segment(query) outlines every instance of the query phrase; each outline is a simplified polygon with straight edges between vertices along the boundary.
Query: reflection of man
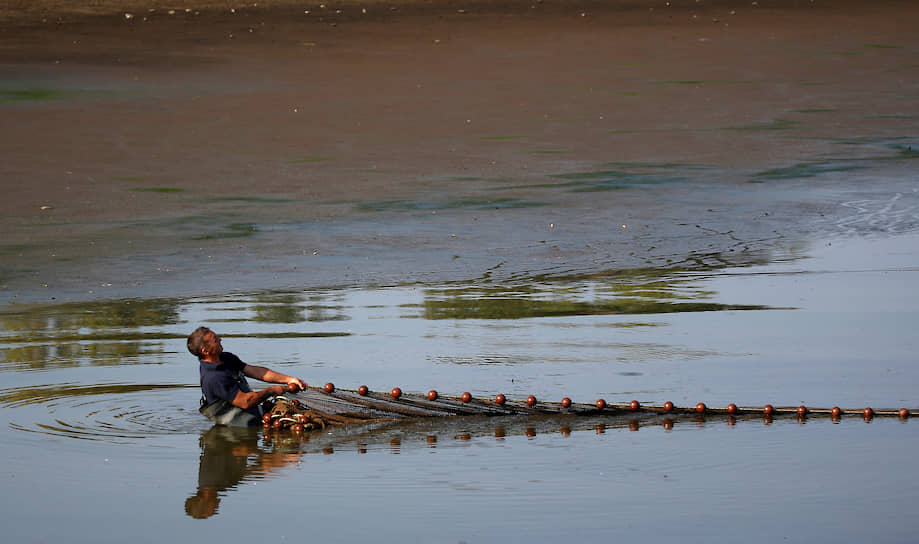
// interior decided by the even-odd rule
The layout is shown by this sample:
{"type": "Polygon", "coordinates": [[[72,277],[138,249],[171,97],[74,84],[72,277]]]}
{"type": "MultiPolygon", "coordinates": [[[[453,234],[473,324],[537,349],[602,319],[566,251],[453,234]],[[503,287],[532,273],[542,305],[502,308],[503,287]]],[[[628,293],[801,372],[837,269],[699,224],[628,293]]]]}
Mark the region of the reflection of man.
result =
{"type": "Polygon", "coordinates": [[[217,425],[202,435],[200,443],[201,449],[197,493],[186,500],[185,509],[189,516],[199,519],[207,518],[217,513],[221,494],[230,489],[234,488],[251,473],[263,474],[281,466],[296,465],[300,454],[277,451],[263,451],[259,446],[259,433],[256,429],[232,428],[217,425]]]}
{"type": "Polygon", "coordinates": [[[187,344],[188,350],[200,360],[200,381],[203,394],[201,412],[210,419],[218,424],[242,426],[261,424],[260,404],[270,397],[280,395],[287,392],[289,386],[296,390],[305,388],[306,384],[302,380],[273,371],[264,367],[247,364],[231,353],[223,351],[220,337],[206,327],[200,327],[188,336],[187,344]],[[287,385],[276,385],[257,392],[252,391],[246,379],[247,376],[262,381],[287,385]]]}

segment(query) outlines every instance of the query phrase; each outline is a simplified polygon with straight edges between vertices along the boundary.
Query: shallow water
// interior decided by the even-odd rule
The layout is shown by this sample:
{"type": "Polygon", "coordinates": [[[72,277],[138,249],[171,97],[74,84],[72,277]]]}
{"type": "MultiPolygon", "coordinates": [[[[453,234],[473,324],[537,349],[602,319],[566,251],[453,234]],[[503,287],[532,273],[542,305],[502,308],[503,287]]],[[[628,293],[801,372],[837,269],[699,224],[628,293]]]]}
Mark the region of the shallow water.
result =
{"type": "Polygon", "coordinates": [[[0,359],[5,529],[14,540],[159,541],[172,538],[243,538],[354,540],[371,536],[386,541],[442,541],[553,540],[565,536],[672,538],[699,541],[909,541],[917,526],[908,513],[919,494],[911,462],[919,437],[915,421],[890,418],[797,419],[616,417],[467,419],[372,426],[298,436],[213,430],[198,413],[195,362],[183,347],[186,334],[201,323],[222,334],[225,347],[249,362],[267,364],[316,384],[332,381],[341,387],[460,393],[593,401],[694,404],[793,405],[892,408],[919,408],[915,400],[919,263],[919,235],[908,234],[841,238],[791,250],[767,264],[731,268],[657,269],[556,279],[533,278],[504,283],[273,292],[187,299],[123,300],[71,304],[8,306],[4,311],[0,359]]]}

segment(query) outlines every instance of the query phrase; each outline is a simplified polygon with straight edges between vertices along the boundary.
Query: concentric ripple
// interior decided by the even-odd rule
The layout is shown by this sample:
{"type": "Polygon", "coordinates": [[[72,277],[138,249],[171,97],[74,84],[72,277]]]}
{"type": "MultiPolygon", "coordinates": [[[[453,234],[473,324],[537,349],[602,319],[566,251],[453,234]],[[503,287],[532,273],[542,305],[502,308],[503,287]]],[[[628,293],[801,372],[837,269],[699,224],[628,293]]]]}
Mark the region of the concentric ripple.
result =
{"type": "Polygon", "coordinates": [[[8,409],[8,426],[14,430],[53,436],[114,443],[133,443],[152,436],[195,432],[201,429],[202,421],[200,415],[187,407],[195,405],[190,400],[196,394],[195,387],[182,384],[112,384],[90,385],[62,384],[8,389],[0,391],[0,408],[8,409]],[[189,390],[189,395],[177,395],[175,390],[189,390]]]}

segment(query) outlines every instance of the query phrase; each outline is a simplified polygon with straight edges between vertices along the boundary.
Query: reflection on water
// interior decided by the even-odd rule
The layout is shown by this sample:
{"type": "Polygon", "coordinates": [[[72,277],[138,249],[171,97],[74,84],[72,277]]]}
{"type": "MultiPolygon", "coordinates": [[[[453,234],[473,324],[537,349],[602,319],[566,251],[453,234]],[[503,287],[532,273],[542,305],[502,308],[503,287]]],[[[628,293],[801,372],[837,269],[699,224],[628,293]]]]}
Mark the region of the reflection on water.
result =
{"type": "MultiPolygon", "coordinates": [[[[58,367],[89,365],[93,366],[162,363],[171,346],[184,339],[188,311],[206,309],[210,323],[248,324],[246,332],[224,332],[226,338],[327,338],[351,335],[347,330],[288,330],[284,328],[263,329],[256,325],[334,324],[347,322],[374,308],[354,306],[355,290],[308,292],[261,293],[193,300],[167,299],[109,301],[75,304],[11,306],[0,312],[0,371],[46,370],[58,367]]],[[[769,307],[757,304],[729,304],[710,301],[714,293],[701,287],[697,280],[681,275],[685,268],[618,271],[552,280],[548,278],[524,279],[501,286],[489,283],[425,288],[421,302],[416,302],[413,288],[381,290],[404,295],[395,305],[402,309],[400,317],[432,319],[476,319],[511,320],[527,318],[626,314],[632,315],[741,310],[763,310],[769,307]]],[[[697,270],[710,270],[711,265],[701,266],[697,270]]]]}
{"type": "Polygon", "coordinates": [[[42,305],[21,309],[10,307],[0,313],[0,340],[2,344],[0,351],[0,371],[43,370],[57,367],[83,364],[98,365],[116,365],[158,362],[163,349],[163,341],[176,339],[176,335],[152,329],[179,323],[179,300],[132,300],[42,305]]]}
{"type": "MultiPolygon", "coordinates": [[[[790,415],[776,417],[679,414],[621,414],[602,416],[549,416],[459,417],[365,424],[297,434],[290,430],[265,430],[216,426],[201,433],[197,489],[185,502],[185,514],[195,518],[206,518],[218,514],[222,499],[238,494],[234,502],[246,503],[246,486],[271,477],[292,477],[303,463],[312,463],[311,456],[344,456],[380,453],[395,455],[423,451],[430,453],[475,447],[479,448],[502,447],[510,439],[521,438],[534,445],[552,445],[563,448],[564,441],[592,435],[599,436],[618,431],[636,432],[644,430],[669,432],[690,429],[701,429],[711,425],[722,427],[746,426],[805,425],[809,419],[790,415]]],[[[811,419],[816,424],[859,424],[858,417],[849,417],[844,420],[825,418],[811,419]]]]}
{"type": "Polygon", "coordinates": [[[195,518],[207,518],[217,513],[222,494],[237,487],[243,481],[263,478],[267,475],[281,468],[294,465],[298,462],[300,454],[295,447],[276,446],[275,443],[261,442],[261,435],[258,429],[233,427],[215,426],[201,435],[197,492],[185,501],[185,510],[188,515],[195,518]]]}

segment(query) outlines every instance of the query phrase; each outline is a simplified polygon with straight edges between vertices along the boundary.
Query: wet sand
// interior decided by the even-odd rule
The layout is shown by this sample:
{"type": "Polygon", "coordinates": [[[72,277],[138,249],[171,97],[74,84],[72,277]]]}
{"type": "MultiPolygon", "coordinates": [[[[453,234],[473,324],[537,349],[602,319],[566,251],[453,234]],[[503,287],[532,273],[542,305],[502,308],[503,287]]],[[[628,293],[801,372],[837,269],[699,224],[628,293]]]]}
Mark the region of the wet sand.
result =
{"type": "MultiPolygon", "coordinates": [[[[597,274],[642,267],[742,265],[767,261],[805,242],[842,233],[853,218],[852,201],[886,202],[897,194],[915,198],[908,181],[919,125],[918,7],[908,2],[761,2],[680,3],[559,3],[398,4],[286,5],[216,8],[220,3],[148,4],[156,10],[110,11],[110,3],[98,2],[92,15],[66,2],[40,2],[16,13],[5,11],[0,43],[0,176],[2,180],[0,294],[4,302],[188,295],[279,288],[597,274]]],[[[896,228],[914,229],[914,217],[896,228]]]]}

